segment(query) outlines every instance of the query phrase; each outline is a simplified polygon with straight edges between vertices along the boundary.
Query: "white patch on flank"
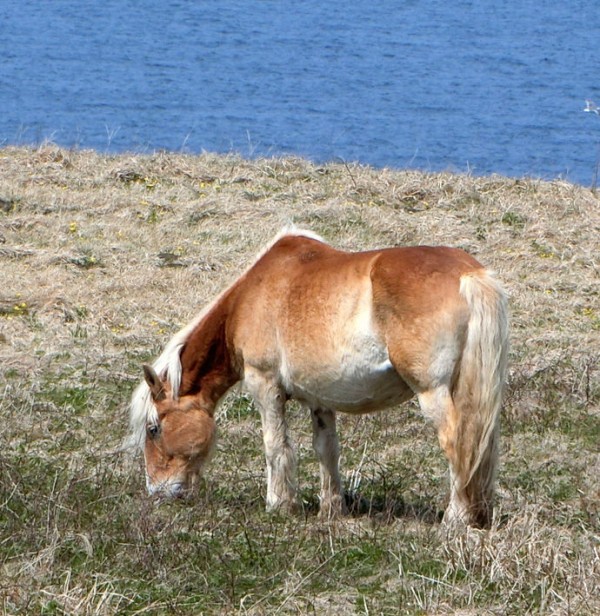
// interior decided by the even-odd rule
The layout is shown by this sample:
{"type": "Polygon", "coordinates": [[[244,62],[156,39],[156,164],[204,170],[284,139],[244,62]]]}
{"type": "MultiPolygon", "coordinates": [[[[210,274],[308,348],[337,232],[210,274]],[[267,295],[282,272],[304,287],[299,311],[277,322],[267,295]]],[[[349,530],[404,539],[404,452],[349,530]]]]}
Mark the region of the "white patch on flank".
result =
{"type": "Polygon", "coordinates": [[[366,284],[360,296],[348,298],[347,310],[339,306],[339,317],[341,324],[333,323],[329,325],[331,331],[322,333],[331,342],[327,347],[317,351],[317,365],[304,364],[302,359],[282,356],[281,371],[282,380],[291,395],[307,402],[312,408],[323,408],[346,412],[364,412],[387,406],[409,397],[407,385],[402,380],[391,363],[387,348],[373,327],[371,289],[366,284]]]}

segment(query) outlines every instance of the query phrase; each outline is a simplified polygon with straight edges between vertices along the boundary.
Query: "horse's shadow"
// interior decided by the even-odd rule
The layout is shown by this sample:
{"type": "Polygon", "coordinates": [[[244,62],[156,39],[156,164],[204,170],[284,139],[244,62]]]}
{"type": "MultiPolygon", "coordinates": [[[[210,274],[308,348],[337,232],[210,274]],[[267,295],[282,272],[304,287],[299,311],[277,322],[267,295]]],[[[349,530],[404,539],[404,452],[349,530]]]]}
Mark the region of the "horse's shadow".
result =
{"type": "MultiPolygon", "coordinates": [[[[442,522],[444,512],[426,500],[408,501],[398,496],[390,497],[374,496],[370,497],[358,492],[345,492],[344,496],[347,514],[351,518],[369,517],[383,523],[390,523],[398,519],[412,519],[431,524],[438,524],[442,522]]],[[[318,515],[319,511],[319,501],[317,495],[303,495],[302,502],[303,510],[306,516],[318,515]]]]}
{"type": "Polygon", "coordinates": [[[382,521],[390,522],[396,519],[414,519],[432,524],[441,522],[445,511],[440,510],[431,503],[424,500],[414,501],[408,501],[400,497],[375,497],[369,498],[359,493],[345,493],[346,506],[351,517],[359,517],[366,516],[375,518],[382,521]]]}

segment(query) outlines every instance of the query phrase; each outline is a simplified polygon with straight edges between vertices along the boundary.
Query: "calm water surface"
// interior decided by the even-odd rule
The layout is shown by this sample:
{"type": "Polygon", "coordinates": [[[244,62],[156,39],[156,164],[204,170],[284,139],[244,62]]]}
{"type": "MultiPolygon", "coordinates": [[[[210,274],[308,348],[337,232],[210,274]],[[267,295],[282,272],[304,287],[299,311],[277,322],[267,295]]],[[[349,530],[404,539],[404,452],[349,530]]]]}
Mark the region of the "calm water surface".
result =
{"type": "Polygon", "coordinates": [[[488,0],[447,2],[440,0],[319,1],[261,0],[182,1],[170,0],[35,0],[3,0],[0,5],[0,144],[31,144],[49,139],[59,144],[112,152],[165,150],[236,152],[249,156],[298,154],[319,161],[342,159],[380,166],[566,178],[589,186],[592,180],[600,145],[600,116],[582,112],[587,98],[600,103],[600,5],[594,0],[488,0]]]}

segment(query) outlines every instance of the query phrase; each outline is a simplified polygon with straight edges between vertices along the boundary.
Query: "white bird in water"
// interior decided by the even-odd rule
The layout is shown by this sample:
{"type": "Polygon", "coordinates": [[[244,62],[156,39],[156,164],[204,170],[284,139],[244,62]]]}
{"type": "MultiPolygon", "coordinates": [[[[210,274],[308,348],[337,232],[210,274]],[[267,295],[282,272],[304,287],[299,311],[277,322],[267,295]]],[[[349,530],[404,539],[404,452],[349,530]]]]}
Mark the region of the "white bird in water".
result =
{"type": "Polygon", "coordinates": [[[586,100],[585,102],[586,104],[586,108],[582,111],[595,113],[596,115],[600,115],[600,107],[597,106],[594,102],[590,100],[586,100]]]}

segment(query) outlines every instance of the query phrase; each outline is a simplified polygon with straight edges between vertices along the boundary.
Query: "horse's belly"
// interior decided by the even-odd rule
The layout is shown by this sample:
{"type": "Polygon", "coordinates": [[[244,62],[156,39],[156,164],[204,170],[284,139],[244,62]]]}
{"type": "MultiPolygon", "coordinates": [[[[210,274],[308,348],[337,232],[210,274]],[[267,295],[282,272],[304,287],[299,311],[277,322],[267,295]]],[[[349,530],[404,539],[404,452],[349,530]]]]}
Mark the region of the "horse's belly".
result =
{"type": "Polygon", "coordinates": [[[299,366],[291,370],[287,384],[288,393],[293,397],[307,403],[313,408],[325,408],[340,412],[357,413],[373,411],[397,404],[410,398],[413,394],[409,387],[400,377],[389,360],[386,353],[379,352],[360,356],[356,358],[342,357],[333,362],[322,361],[313,366],[299,366]]]}

